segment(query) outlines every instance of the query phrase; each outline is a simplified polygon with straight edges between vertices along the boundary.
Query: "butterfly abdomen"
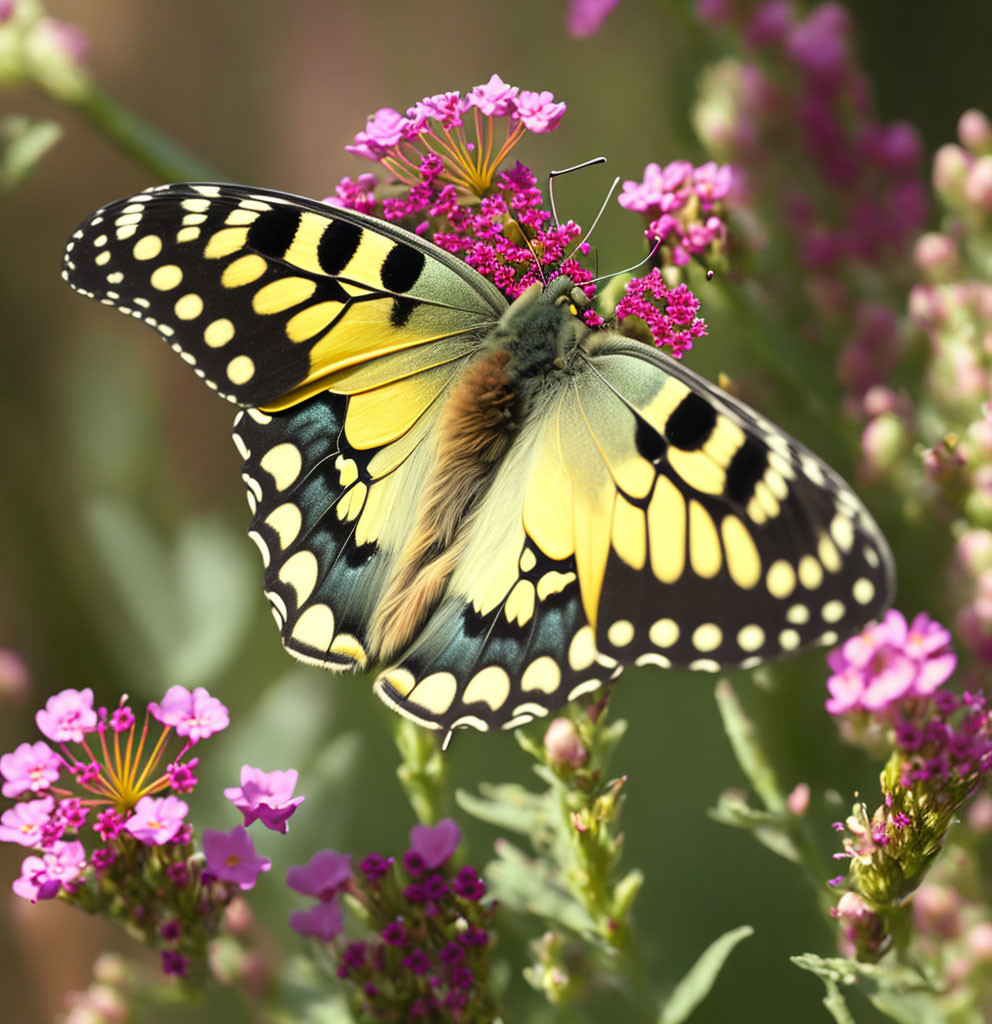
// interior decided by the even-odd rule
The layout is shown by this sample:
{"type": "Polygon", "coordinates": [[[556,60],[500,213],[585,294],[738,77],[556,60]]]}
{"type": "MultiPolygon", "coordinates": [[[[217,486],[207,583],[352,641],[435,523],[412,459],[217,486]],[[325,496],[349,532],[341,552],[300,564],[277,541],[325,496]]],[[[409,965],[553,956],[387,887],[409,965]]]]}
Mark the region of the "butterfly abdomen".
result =
{"type": "Polygon", "coordinates": [[[487,352],[470,364],[455,384],[447,400],[438,429],[436,458],[423,490],[413,529],[399,556],[374,617],[370,632],[373,648],[384,659],[407,645],[442,595],[464,540],[466,521],[473,507],[487,492],[496,468],[512,442],[518,397],[514,378],[509,371],[510,353],[502,348],[487,352]]]}

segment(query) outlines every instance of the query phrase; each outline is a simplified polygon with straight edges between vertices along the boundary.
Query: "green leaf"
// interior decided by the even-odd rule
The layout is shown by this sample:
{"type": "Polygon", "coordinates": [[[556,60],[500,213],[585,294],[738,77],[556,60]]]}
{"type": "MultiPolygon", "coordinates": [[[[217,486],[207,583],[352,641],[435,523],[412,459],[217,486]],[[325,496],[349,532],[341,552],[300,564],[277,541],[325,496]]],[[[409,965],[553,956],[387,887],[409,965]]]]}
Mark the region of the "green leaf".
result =
{"type": "Polygon", "coordinates": [[[789,958],[795,965],[820,977],[828,990],[824,1003],[840,1024],[851,1024],[853,1019],[846,1007],[839,986],[856,987],[882,1013],[901,1024],[946,1024],[947,1015],[935,994],[933,984],[916,969],[895,963],[870,964],[839,957],[824,958],[813,954],[805,954],[789,958]]]}
{"type": "Polygon", "coordinates": [[[551,809],[545,796],[535,794],[518,784],[481,784],[480,789],[484,795],[480,797],[459,788],[455,794],[456,803],[469,814],[502,830],[533,836],[538,832],[547,832],[550,826],[551,809]]]}
{"type": "Polygon", "coordinates": [[[201,685],[217,675],[235,656],[251,620],[256,598],[256,568],[252,550],[217,521],[193,520],[184,524],[179,539],[175,559],[177,598],[182,619],[182,641],[169,655],[168,680],[187,686],[201,685]]]}
{"type": "Polygon", "coordinates": [[[855,1020],[846,1004],[843,994],[835,981],[829,978],[822,978],[827,993],[823,1000],[823,1005],[838,1024],[856,1024],[855,1020]]]}
{"type": "Polygon", "coordinates": [[[501,841],[497,846],[498,859],[486,865],[484,875],[491,884],[490,892],[497,900],[510,909],[535,915],[555,924],[566,927],[592,941],[598,941],[594,921],[587,911],[556,883],[545,861],[528,857],[518,848],[507,841],[501,841]]]}
{"type": "Polygon", "coordinates": [[[662,1008],[658,1020],[658,1024],[683,1024],[708,995],[716,981],[719,974],[735,947],[755,932],[751,926],[742,926],[725,933],[708,946],[687,973],[678,983],[662,1008]]]}
{"type": "Polygon", "coordinates": [[[56,122],[45,120],[33,121],[25,115],[11,115],[0,120],[0,144],[2,148],[0,155],[0,193],[10,193],[27,179],[47,152],[59,141],[63,133],[62,126],[56,122]]]}
{"type": "Polygon", "coordinates": [[[774,772],[761,744],[759,735],[752,721],[746,716],[730,683],[724,679],[717,684],[715,695],[725,730],[739,765],[768,811],[778,814],[786,814],[786,800],[774,772]]]}
{"type": "Polygon", "coordinates": [[[84,515],[94,551],[102,565],[108,581],[118,600],[119,607],[113,613],[118,620],[116,629],[111,630],[111,636],[121,648],[122,655],[132,663],[144,664],[144,671],[128,670],[137,679],[144,679],[147,686],[157,690],[166,679],[165,668],[172,652],[181,641],[180,615],[168,553],[158,537],[124,504],[107,500],[97,500],[87,505],[84,515]],[[126,628],[121,629],[119,619],[122,611],[127,617],[126,628]],[[151,657],[155,675],[150,680],[147,663],[151,657]]]}

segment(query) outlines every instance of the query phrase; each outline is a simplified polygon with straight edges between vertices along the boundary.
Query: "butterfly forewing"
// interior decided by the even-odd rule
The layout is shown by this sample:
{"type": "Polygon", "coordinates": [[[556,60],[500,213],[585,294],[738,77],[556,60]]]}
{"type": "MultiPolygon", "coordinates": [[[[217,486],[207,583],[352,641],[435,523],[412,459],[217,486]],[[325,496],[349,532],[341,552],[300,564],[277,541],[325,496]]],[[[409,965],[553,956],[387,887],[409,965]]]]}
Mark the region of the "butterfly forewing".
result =
{"type": "Polygon", "coordinates": [[[161,186],[108,205],[79,227],[67,249],[63,276],[77,291],[127,312],[156,329],[209,387],[241,406],[283,407],[324,389],[330,376],[376,358],[455,336],[475,336],[497,320],[507,301],[481,274],[464,275],[462,263],[413,235],[363,215],[280,193],[227,185],[185,184],[161,186]]]}

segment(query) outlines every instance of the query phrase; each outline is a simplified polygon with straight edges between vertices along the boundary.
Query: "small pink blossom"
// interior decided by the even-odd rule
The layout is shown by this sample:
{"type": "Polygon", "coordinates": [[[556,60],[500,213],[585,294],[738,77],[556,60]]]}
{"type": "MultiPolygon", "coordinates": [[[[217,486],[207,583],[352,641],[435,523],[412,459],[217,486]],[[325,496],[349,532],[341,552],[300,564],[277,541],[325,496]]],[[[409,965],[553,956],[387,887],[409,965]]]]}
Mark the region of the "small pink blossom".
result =
{"type": "Polygon", "coordinates": [[[444,818],[436,826],[416,825],[410,830],[410,849],[421,857],[425,866],[430,869],[439,867],[447,861],[456,850],[461,838],[461,831],[452,818],[444,818]]]}
{"type": "Polygon", "coordinates": [[[80,841],[66,842],[58,841],[40,857],[30,855],[22,862],[22,875],[11,885],[16,894],[33,903],[42,900],[54,898],[62,886],[72,883],[82,872],[85,866],[85,851],[80,841]]]}
{"type": "Polygon", "coordinates": [[[165,725],[174,726],[178,735],[195,742],[208,737],[226,728],[229,723],[228,711],[221,701],[210,695],[204,687],[197,687],[192,693],[183,686],[173,685],[166,693],[161,703],[153,702],[148,705],[149,714],[165,725]]]}
{"type": "Polygon", "coordinates": [[[349,855],[343,854],[331,849],[326,849],[313,855],[308,863],[304,865],[290,867],[287,872],[286,883],[289,888],[296,892],[326,901],[331,899],[335,893],[347,885],[352,879],[349,855]]]}
{"type": "Polygon", "coordinates": [[[241,786],[224,789],[224,794],[244,816],[244,825],[249,826],[256,820],[261,820],[266,827],[284,834],[288,831],[288,820],[304,800],[304,796],[292,797],[298,778],[298,772],[293,769],[284,771],[276,770],[268,774],[259,769],[244,765],[241,770],[241,786]]]}
{"type": "Polygon", "coordinates": [[[536,133],[545,133],[555,130],[566,110],[565,102],[553,103],[553,93],[548,91],[536,92],[523,90],[518,95],[515,109],[511,115],[515,120],[520,120],[527,129],[536,133]]]}
{"type": "Polygon", "coordinates": [[[57,743],[82,743],[85,734],[94,730],[97,725],[97,714],[93,707],[93,692],[90,687],[80,691],[69,688],[49,697],[44,708],[36,712],[36,722],[39,729],[47,738],[57,743]]]}
{"type": "Polygon", "coordinates": [[[956,657],[950,647],[950,633],[924,613],[917,615],[910,626],[900,611],[890,609],[882,621],[868,626],[826,657],[833,672],[827,683],[831,696],[827,703],[827,710],[834,715],[859,710],[882,712],[903,700],[926,696],[933,693],[950,677],[956,666],[956,657]]]}
{"type": "Polygon", "coordinates": [[[5,780],[2,787],[2,796],[9,798],[13,798],[29,791],[37,793],[47,789],[58,779],[63,762],[59,756],[42,740],[32,744],[26,742],[22,743],[12,752],[0,756],[0,772],[5,780]]]}
{"type": "Polygon", "coordinates": [[[297,910],[292,912],[289,919],[290,927],[302,935],[316,937],[330,942],[343,929],[343,916],[341,908],[336,898],[321,902],[306,910],[297,910]]]}
{"type": "Polygon", "coordinates": [[[124,823],[124,829],[140,841],[148,845],[163,845],[171,840],[180,832],[189,809],[188,805],[177,797],[170,795],[160,798],[145,796],[140,799],[135,807],[134,812],[124,823]]]}
{"type": "Polygon", "coordinates": [[[11,842],[28,847],[37,847],[41,845],[43,827],[48,824],[54,809],[54,799],[49,796],[40,799],[19,803],[0,814],[0,841],[11,842]]]}
{"type": "Polygon", "coordinates": [[[216,830],[205,830],[203,834],[203,849],[208,867],[221,880],[235,884],[245,891],[253,888],[260,873],[270,870],[271,860],[257,854],[250,836],[244,826],[239,825],[227,832],[216,830]]]}
{"type": "Polygon", "coordinates": [[[493,74],[487,84],[475,86],[465,97],[465,107],[477,107],[482,114],[487,116],[502,117],[511,113],[515,105],[515,98],[519,92],[518,87],[507,85],[498,74],[493,74]]]}
{"type": "Polygon", "coordinates": [[[353,144],[344,148],[354,155],[378,160],[407,136],[409,129],[409,120],[393,108],[384,107],[375,112],[368,121],[365,130],[357,133],[353,144]]]}

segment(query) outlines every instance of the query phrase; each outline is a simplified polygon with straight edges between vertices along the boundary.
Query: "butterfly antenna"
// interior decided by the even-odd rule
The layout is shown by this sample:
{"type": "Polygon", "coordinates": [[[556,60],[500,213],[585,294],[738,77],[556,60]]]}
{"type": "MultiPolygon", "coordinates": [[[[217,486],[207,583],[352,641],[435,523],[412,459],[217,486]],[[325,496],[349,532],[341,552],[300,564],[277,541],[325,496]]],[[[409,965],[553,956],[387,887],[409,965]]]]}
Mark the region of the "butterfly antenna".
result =
{"type": "Polygon", "coordinates": [[[583,283],[591,284],[635,270],[649,261],[661,245],[661,240],[657,239],[655,244],[645,258],[638,263],[625,269],[598,277],[583,283]]]}
{"type": "Polygon", "coordinates": [[[553,218],[556,228],[560,226],[554,198],[554,179],[559,176],[591,166],[606,162],[606,158],[601,156],[561,170],[553,170],[549,172],[549,180],[548,189],[551,208],[553,218]]]}
{"type": "Polygon", "coordinates": [[[563,259],[569,259],[588,239],[597,225],[602,215],[620,180],[617,176],[611,185],[591,226],[584,236],[563,259]]]}

